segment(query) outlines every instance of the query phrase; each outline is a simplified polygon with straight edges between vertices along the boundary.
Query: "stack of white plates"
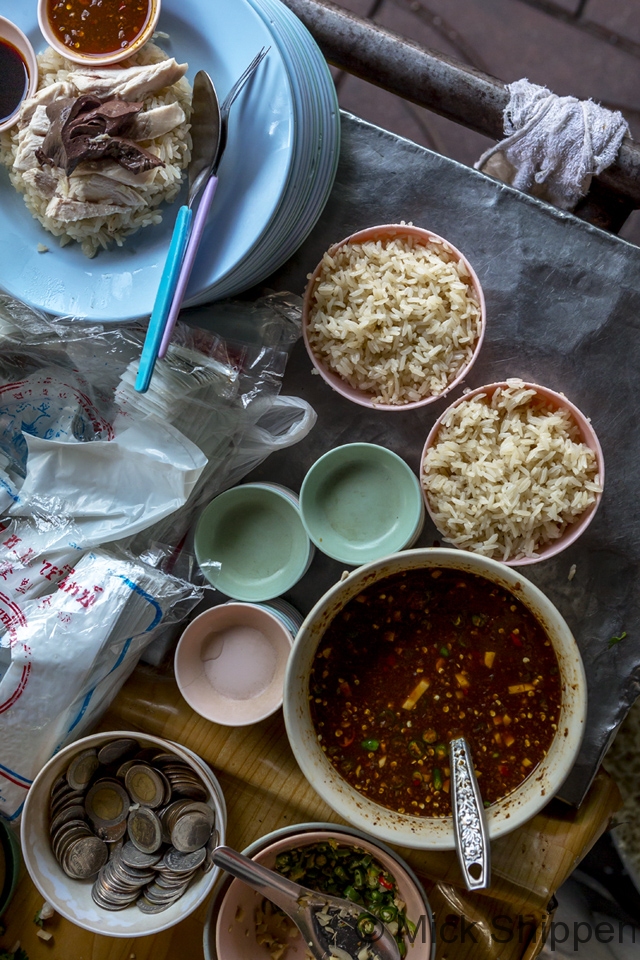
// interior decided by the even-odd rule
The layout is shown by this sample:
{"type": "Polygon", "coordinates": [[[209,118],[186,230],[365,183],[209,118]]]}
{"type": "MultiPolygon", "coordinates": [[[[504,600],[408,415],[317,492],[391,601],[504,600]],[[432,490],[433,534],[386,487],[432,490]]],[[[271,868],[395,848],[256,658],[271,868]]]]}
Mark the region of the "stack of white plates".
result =
{"type": "Polygon", "coordinates": [[[190,304],[196,304],[233,295],[259,282],[281,266],[304,241],[316,223],[328,199],[336,173],[340,143],[339,108],[334,84],[325,60],[313,38],[297,17],[279,0],[247,0],[271,32],[274,45],[282,58],[290,81],[293,107],[293,136],[292,159],[288,180],[282,192],[279,204],[271,222],[255,244],[228,274],[205,290],[192,296],[190,287],[188,294],[190,304]]]}
{"type": "MultiPolygon", "coordinates": [[[[187,306],[235,295],[265,279],[294,253],[315,225],[328,198],[336,172],[340,141],[339,111],[334,85],[326,63],[309,32],[280,0],[225,0],[225,4],[212,4],[207,0],[163,0],[157,41],[169,55],[189,64],[188,78],[203,68],[211,75],[221,103],[229,89],[261,47],[268,46],[270,51],[231,109],[227,146],[219,168],[219,182],[185,299],[187,306]]],[[[34,220],[4,170],[0,170],[0,285],[16,297],[53,314],[84,316],[97,320],[122,320],[147,317],[152,310],[180,201],[185,203],[186,185],[176,203],[164,208],[163,223],[138,231],[120,247],[114,246],[88,261],[76,243],[62,247],[34,220]]],[[[0,14],[14,20],[28,35],[37,53],[46,46],[37,26],[36,3],[16,5],[12,0],[0,0],[0,14]]]]}

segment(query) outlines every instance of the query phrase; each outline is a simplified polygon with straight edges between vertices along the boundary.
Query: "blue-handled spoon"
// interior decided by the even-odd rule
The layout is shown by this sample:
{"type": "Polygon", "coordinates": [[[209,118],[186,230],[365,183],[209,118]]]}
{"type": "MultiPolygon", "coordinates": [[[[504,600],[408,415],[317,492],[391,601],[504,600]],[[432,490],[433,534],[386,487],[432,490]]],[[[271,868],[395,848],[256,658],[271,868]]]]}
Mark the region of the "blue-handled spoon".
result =
{"type": "Polygon", "coordinates": [[[216,92],[210,77],[205,71],[199,71],[196,75],[193,88],[193,108],[191,120],[192,154],[188,169],[189,190],[186,204],[179,209],[143,347],[135,387],[138,392],[146,392],[149,386],[179,277],[185,251],[189,237],[195,202],[210,175],[219,147],[221,133],[220,108],[216,92]]]}

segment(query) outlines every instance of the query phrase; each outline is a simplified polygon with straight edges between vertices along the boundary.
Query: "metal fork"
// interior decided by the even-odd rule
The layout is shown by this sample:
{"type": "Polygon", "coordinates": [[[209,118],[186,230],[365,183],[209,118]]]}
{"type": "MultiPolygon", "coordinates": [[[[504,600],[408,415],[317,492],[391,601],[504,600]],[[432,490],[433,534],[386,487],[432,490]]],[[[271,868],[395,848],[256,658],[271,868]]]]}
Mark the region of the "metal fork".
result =
{"type": "Polygon", "coordinates": [[[263,47],[247,67],[243,73],[236,81],[227,95],[221,106],[221,135],[217,158],[212,169],[212,173],[215,174],[226,145],[228,130],[228,122],[230,110],[232,105],[245,85],[269,51],[270,47],[263,47]]]}
{"type": "Polygon", "coordinates": [[[217,171],[226,146],[228,135],[228,124],[231,107],[264,58],[268,53],[271,47],[263,47],[232,86],[220,108],[220,136],[218,148],[192,224],[191,232],[184,256],[180,273],[166,323],[158,355],[162,359],[166,354],[190,276],[211,204],[218,184],[217,171]]]}

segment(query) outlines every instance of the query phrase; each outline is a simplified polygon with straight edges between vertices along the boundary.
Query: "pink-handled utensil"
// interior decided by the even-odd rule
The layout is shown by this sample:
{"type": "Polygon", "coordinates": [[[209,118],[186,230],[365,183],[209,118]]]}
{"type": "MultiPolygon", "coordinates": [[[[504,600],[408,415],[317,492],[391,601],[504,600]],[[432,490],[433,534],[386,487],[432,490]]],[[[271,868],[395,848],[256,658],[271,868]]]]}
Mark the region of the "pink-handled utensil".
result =
{"type": "Polygon", "coordinates": [[[216,156],[211,169],[211,173],[200,199],[193,221],[188,243],[183,257],[182,264],[158,353],[158,358],[163,358],[166,354],[173,332],[196,257],[210,207],[214,197],[218,183],[217,172],[227,142],[230,107],[268,52],[270,48],[262,48],[235,83],[222,104],[220,116],[220,139],[216,156]]]}
{"type": "Polygon", "coordinates": [[[206,184],[193,220],[188,243],[185,251],[179,276],[158,353],[158,358],[163,358],[166,354],[168,346],[171,340],[176,321],[181,307],[207,219],[210,207],[217,188],[218,180],[217,175],[212,175],[206,184]]]}
{"type": "Polygon", "coordinates": [[[210,177],[212,168],[219,151],[221,135],[221,112],[214,86],[208,74],[200,70],[194,80],[191,122],[192,152],[188,170],[189,188],[187,202],[179,210],[142,349],[135,385],[136,392],[147,392],[173,301],[193,221],[193,213],[197,200],[210,177]]]}

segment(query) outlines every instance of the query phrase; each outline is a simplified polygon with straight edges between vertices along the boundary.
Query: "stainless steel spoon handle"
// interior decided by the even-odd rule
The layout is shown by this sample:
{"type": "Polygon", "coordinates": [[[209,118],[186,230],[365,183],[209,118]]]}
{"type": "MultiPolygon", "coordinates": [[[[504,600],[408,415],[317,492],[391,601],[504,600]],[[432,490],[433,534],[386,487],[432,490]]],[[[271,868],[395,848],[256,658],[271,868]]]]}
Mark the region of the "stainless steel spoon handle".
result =
{"type": "Polygon", "coordinates": [[[289,914],[301,895],[301,889],[299,885],[248,858],[229,847],[219,845],[213,853],[213,862],[263,895],[289,914]]]}
{"type": "Polygon", "coordinates": [[[304,888],[228,847],[220,846],[213,853],[213,862],[224,869],[233,876],[242,881],[282,909],[295,923],[316,960],[330,960],[330,955],[325,943],[320,942],[317,931],[314,926],[309,906],[302,896],[304,888]]]}
{"type": "Polygon", "coordinates": [[[483,804],[473,766],[468,744],[464,738],[456,738],[450,742],[451,790],[456,845],[459,861],[468,890],[486,889],[490,884],[490,847],[483,804]]]}

